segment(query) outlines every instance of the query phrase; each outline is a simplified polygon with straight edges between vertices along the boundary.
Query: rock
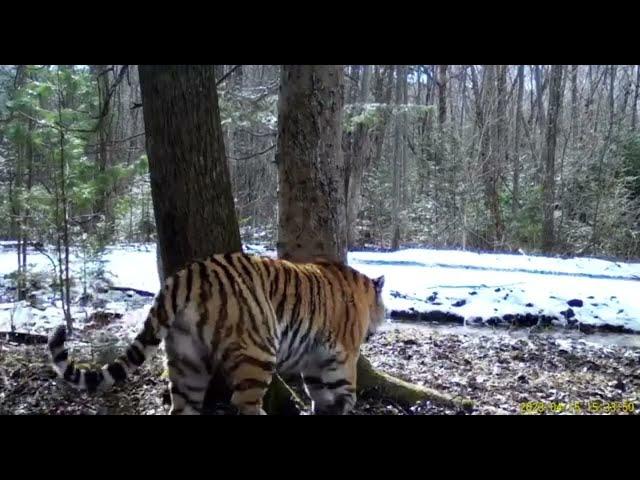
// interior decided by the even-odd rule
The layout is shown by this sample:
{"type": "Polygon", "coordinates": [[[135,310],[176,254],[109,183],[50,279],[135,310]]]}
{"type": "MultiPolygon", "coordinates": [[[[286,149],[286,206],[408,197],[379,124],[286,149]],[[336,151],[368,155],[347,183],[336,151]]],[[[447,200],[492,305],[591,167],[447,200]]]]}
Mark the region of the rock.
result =
{"type": "Polygon", "coordinates": [[[527,303],[525,306],[531,308],[535,306],[531,303],[527,303]]]}
{"type": "Polygon", "coordinates": [[[581,299],[572,299],[566,302],[571,307],[582,307],[584,303],[581,299]]]}
{"type": "Polygon", "coordinates": [[[568,310],[562,311],[559,313],[564,316],[565,319],[570,319],[575,317],[575,312],[570,308],[566,309],[568,310]]]}
{"type": "Polygon", "coordinates": [[[611,386],[614,388],[624,392],[625,390],[626,392],[626,387],[623,381],[619,379],[618,381],[613,383],[611,386]]]}
{"type": "Polygon", "coordinates": [[[433,292],[427,299],[428,302],[434,302],[436,299],[438,295],[438,293],[437,292],[433,292]]]}
{"type": "Polygon", "coordinates": [[[460,307],[465,305],[467,300],[461,299],[452,304],[453,307],[460,307]]]}
{"type": "Polygon", "coordinates": [[[497,288],[493,291],[496,292],[500,292],[501,290],[501,288],[497,288]]]}
{"type": "Polygon", "coordinates": [[[473,291],[468,294],[470,295],[477,295],[477,292],[475,291],[473,291]]]}

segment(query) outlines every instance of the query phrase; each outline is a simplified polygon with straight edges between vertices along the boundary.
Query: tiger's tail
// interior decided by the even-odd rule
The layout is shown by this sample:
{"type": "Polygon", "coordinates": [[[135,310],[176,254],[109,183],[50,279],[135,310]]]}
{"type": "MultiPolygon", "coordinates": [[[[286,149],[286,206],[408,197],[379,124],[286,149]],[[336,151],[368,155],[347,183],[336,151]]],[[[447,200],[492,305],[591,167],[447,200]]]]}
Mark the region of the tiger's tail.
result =
{"type": "Polygon", "coordinates": [[[65,326],[61,325],[55,329],[48,342],[49,350],[54,368],[59,376],[77,388],[90,391],[107,390],[116,382],[124,382],[131,373],[141,366],[145,360],[154,354],[162,340],[166,337],[175,317],[175,307],[170,303],[176,299],[171,294],[173,283],[173,278],[169,278],[165,284],[165,289],[157,295],[145,321],[144,326],[133,342],[128,346],[125,353],[112,362],[105,365],[99,369],[80,368],[76,366],[74,361],[69,360],[68,350],[65,346],[67,335],[65,326]]]}

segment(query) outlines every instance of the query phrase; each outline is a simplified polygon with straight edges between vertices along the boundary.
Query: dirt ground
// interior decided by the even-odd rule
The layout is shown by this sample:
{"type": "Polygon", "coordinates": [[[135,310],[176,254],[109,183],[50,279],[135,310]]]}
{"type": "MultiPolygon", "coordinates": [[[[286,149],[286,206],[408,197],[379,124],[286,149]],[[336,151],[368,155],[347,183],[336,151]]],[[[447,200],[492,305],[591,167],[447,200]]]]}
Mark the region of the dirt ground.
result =
{"type": "MultiPolygon", "coordinates": [[[[542,333],[514,336],[492,333],[473,335],[425,330],[417,327],[387,329],[377,335],[362,349],[376,367],[404,379],[459,397],[471,399],[474,403],[472,411],[459,411],[426,402],[407,408],[376,398],[360,398],[353,414],[362,415],[537,414],[638,414],[640,407],[640,347],[594,345],[579,339],[562,339],[542,333]]],[[[83,415],[140,415],[168,413],[167,380],[163,375],[162,353],[158,354],[141,368],[126,385],[114,387],[111,391],[100,394],[78,392],[57,380],[49,362],[45,345],[26,346],[0,339],[0,414],[83,415]]],[[[82,351],[71,348],[71,357],[82,358],[82,351]]]]}

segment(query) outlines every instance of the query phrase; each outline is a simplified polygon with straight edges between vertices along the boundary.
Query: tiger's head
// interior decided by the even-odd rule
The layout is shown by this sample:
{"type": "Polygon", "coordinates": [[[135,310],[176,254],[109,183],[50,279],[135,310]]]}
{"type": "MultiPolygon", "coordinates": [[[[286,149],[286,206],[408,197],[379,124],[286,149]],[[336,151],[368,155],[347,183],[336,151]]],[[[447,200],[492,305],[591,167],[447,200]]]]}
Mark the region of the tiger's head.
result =
{"type": "Polygon", "coordinates": [[[368,342],[372,335],[376,332],[378,328],[384,321],[386,317],[386,309],[383,300],[382,292],[385,280],[384,276],[381,276],[372,280],[374,288],[373,291],[373,297],[369,309],[370,314],[367,332],[365,338],[365,342],[368,342]]]}

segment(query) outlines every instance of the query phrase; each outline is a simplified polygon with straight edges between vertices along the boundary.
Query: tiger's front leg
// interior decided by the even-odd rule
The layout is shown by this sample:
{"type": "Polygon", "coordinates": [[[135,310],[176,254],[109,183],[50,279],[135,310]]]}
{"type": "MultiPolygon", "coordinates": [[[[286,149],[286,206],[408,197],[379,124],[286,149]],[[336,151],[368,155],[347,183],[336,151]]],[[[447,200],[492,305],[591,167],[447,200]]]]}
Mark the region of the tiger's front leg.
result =
{"type": "Polygon", "coordinates": [[[314,415],[343,415],[349,413],[353,408],[356,402],[356,366],[357,358],[348,358],[341,360],[339,355],[329,355],[324,358],[310,363],[303,374],[303,378],[306,390],[312,400],[312,410],[314,415]]]}

